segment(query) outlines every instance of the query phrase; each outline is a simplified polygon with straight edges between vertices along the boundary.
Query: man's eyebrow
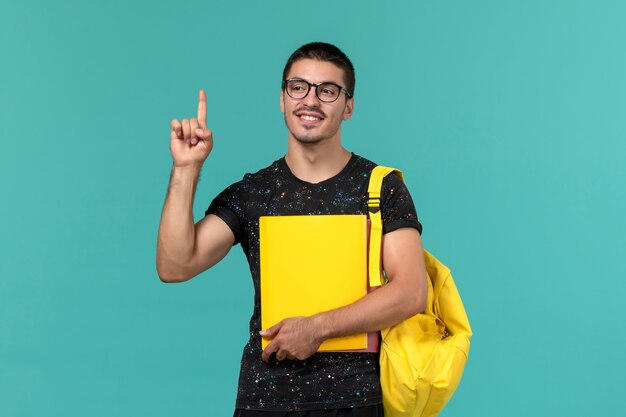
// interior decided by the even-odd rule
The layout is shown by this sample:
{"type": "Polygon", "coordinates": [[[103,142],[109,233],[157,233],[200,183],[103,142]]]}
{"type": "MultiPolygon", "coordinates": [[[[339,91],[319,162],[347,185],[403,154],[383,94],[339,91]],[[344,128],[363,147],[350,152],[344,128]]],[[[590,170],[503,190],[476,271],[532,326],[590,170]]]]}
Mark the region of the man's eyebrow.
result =
{"type": "MultiPolygon", "coordinates": [[[[302,77],[294,76],[295,77],[291,77],[288,79],[295,80],[299,80],[308,82],[312,84],[310,81],[302,77]]],[[[341,85],[337,82],[332,80],[326,80],[315,84],[330,83],[340,86],[341,85]]]]}

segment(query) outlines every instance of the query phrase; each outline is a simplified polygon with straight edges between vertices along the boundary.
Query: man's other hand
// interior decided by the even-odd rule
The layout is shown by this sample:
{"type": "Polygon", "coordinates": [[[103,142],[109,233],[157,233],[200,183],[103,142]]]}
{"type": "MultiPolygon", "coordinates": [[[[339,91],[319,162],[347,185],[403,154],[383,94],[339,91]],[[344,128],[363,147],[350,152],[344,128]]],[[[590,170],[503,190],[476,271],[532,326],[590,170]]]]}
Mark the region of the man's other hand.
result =
{"type": "Polygon", "coordinates": [[[316,353],[324,339],[322,335],[320,323],[316,316],[311,317],[296,317],[285,319],[266,330],[259,332],[264,337],[272,339],[262,353],[262,360],[267,363],[271,355],[276,352],[276,359],[280,361],[285,359],[294,360],[304,360],[316,353]]]}

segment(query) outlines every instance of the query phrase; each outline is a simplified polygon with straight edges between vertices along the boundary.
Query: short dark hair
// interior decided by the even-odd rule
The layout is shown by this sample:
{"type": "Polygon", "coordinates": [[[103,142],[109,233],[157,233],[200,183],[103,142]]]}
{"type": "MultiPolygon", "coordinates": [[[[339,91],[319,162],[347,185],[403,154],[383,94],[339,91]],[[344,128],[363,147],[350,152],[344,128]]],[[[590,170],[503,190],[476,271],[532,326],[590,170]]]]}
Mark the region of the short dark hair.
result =
{"type": "Polygon", "coordinates": [[[322,42],[313,42],[304,45],[299,48],[289,57],[284,68],[283,75],[283,81],[287,78],[289,72],[294,62],[304,59],[311,59],[320,61],[331,62],[344,71],[344,77],[345,87],[351,97],[353,96],[355,87],[355,74],[353,65],[347,56],[337,47],[331,44],[322,42]]]}

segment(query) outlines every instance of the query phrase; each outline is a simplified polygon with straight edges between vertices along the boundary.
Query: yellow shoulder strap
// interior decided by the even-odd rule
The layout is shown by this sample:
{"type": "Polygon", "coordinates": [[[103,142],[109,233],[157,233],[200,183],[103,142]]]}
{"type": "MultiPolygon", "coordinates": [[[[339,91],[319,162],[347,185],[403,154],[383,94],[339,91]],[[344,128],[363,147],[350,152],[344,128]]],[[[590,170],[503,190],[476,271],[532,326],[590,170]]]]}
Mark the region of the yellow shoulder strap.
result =
{"type": "Polygon", "coordinates": [[[404,182],[404,179],[401,171],[394,168],[380,166],[376,166],[372,171],[369,182],[368,191],[368,208],[370,223],[369,257],[368,266],[369,283],[370,287],[384,285],[385,280],[381,272],[382,230],[381,205],[381,193],[383,178],[394,171],[404,182]]]}

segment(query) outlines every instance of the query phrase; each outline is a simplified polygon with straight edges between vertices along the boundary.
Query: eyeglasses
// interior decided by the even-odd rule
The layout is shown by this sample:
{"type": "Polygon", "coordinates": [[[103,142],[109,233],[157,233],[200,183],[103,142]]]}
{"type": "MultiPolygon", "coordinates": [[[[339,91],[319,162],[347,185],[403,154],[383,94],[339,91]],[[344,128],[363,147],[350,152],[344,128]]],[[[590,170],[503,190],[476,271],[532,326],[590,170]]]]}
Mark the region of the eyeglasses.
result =
{"type": "Polygon", "coordinates": [[[302,99],[306,97],[310,91],[311,87],[315,87],[316,96],[321,102],[330,103],[336,101],[343,90],[348,98],[353,96],[344,88],[332,82],[325,82],[314,84],[302,79],[288,79],[283,81],[282,89],[292,98],[295,99],[302,99]]]}

